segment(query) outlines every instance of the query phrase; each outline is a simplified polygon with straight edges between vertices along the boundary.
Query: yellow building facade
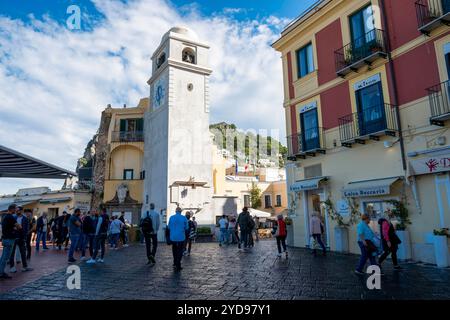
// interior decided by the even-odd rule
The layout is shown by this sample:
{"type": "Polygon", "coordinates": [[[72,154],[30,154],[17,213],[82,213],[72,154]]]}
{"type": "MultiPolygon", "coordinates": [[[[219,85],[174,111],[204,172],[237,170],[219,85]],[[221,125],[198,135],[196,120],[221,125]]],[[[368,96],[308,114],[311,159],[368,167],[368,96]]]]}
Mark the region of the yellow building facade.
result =
{"type": "Polygon", "coordinates": [[[433,246],[433,230],[450,227],[450,110],[449,106],[450,42],[449,28],[445,23],[449,10],[447,2],[397,1],[358,1],[320,1],[302,16],[287,26],[273,46],[282,56],[284,87],[284,105],[289,153],[287,168],[288,197],[290,214],[293,219],[293,237],[290,245],[305,247],[310,246],[309,220],[313,212],[319,212],[326,226],[325,238],[331,250],[359,253],[355,224],[342,228],[331,218],[337,212],[346,224],[352,217],[359,222],[359,213],[370,214],[372,228],[378,233],[377,221],[388,209],[399,210],[407,209],[411,224],[406,224],[406,230],[398,232],[404,241],[399,253],[400,258],[436,263],[433,246]]]}

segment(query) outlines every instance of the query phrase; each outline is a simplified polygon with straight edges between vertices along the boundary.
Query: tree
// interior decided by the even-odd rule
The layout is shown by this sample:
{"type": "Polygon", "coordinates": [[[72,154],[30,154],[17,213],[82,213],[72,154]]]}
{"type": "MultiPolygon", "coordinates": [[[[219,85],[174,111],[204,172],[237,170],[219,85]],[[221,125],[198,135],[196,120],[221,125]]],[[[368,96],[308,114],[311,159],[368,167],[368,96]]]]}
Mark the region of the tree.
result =
{"type": "Polygon", "coordinates": [[[256,208],[261,207],[261,194],[262,192],[260,188],[253,182],[250,191],[250,195],[251,207],[254,209],[258,209],[256,208]]]}

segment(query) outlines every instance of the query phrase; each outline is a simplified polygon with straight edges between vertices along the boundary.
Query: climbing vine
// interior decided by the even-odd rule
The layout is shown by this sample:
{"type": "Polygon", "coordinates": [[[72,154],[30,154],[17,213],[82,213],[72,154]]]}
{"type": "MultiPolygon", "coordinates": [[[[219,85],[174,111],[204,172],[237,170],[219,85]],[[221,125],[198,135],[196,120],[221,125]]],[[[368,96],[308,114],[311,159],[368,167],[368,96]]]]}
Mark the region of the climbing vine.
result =
{"type": "Polygon", "coordinates": [[[338,226],[343,227],[349,227],[357,222],[361,215],[360,211],[359,210],[359,205],[355,199],[353,198],[347,199],[350,210],[350,217],[348,220],[344,220],[344,217],[336,210],[334,205],[331,199],[329,197],[327,200],[323,202],[327,210],[329,215],[332,220],[337,222],[338,226]]]}

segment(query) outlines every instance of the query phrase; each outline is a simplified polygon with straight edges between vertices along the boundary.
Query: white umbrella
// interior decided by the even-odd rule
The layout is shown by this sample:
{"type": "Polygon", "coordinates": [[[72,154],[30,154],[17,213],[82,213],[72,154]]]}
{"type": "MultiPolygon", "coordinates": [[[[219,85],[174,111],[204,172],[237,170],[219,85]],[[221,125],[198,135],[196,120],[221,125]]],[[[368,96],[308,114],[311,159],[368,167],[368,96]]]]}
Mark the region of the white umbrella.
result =
{"type": "Polygon", "coordinates": [[[271,217],[271,213],[266,212],[259,210],[251,208],[249,208],[249,211],[251,216],[255,216],[259,218],[269,218],[271,217]]]}

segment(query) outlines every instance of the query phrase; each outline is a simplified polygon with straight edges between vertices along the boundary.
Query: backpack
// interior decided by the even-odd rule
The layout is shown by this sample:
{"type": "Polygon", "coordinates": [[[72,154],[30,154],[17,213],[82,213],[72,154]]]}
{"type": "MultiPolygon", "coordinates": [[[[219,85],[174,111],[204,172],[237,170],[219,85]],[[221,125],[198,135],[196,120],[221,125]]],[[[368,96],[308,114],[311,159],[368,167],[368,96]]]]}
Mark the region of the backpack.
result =
{"type": "Polygon", "coordinates": [[[141,220],[141,222],[140,226],[142,230],[143,233],[149,234],[153,233],[153,226],[151,217],[149,216],[149,212],[147,212],[147,214],[145,218],[141,220]]]}
{"type": "Polygon", "coordinates": [[[255,223],[255,222],[252,217],[249,217],[248,226],[249,230],[253,230],[256,224],[255,223]]]}

